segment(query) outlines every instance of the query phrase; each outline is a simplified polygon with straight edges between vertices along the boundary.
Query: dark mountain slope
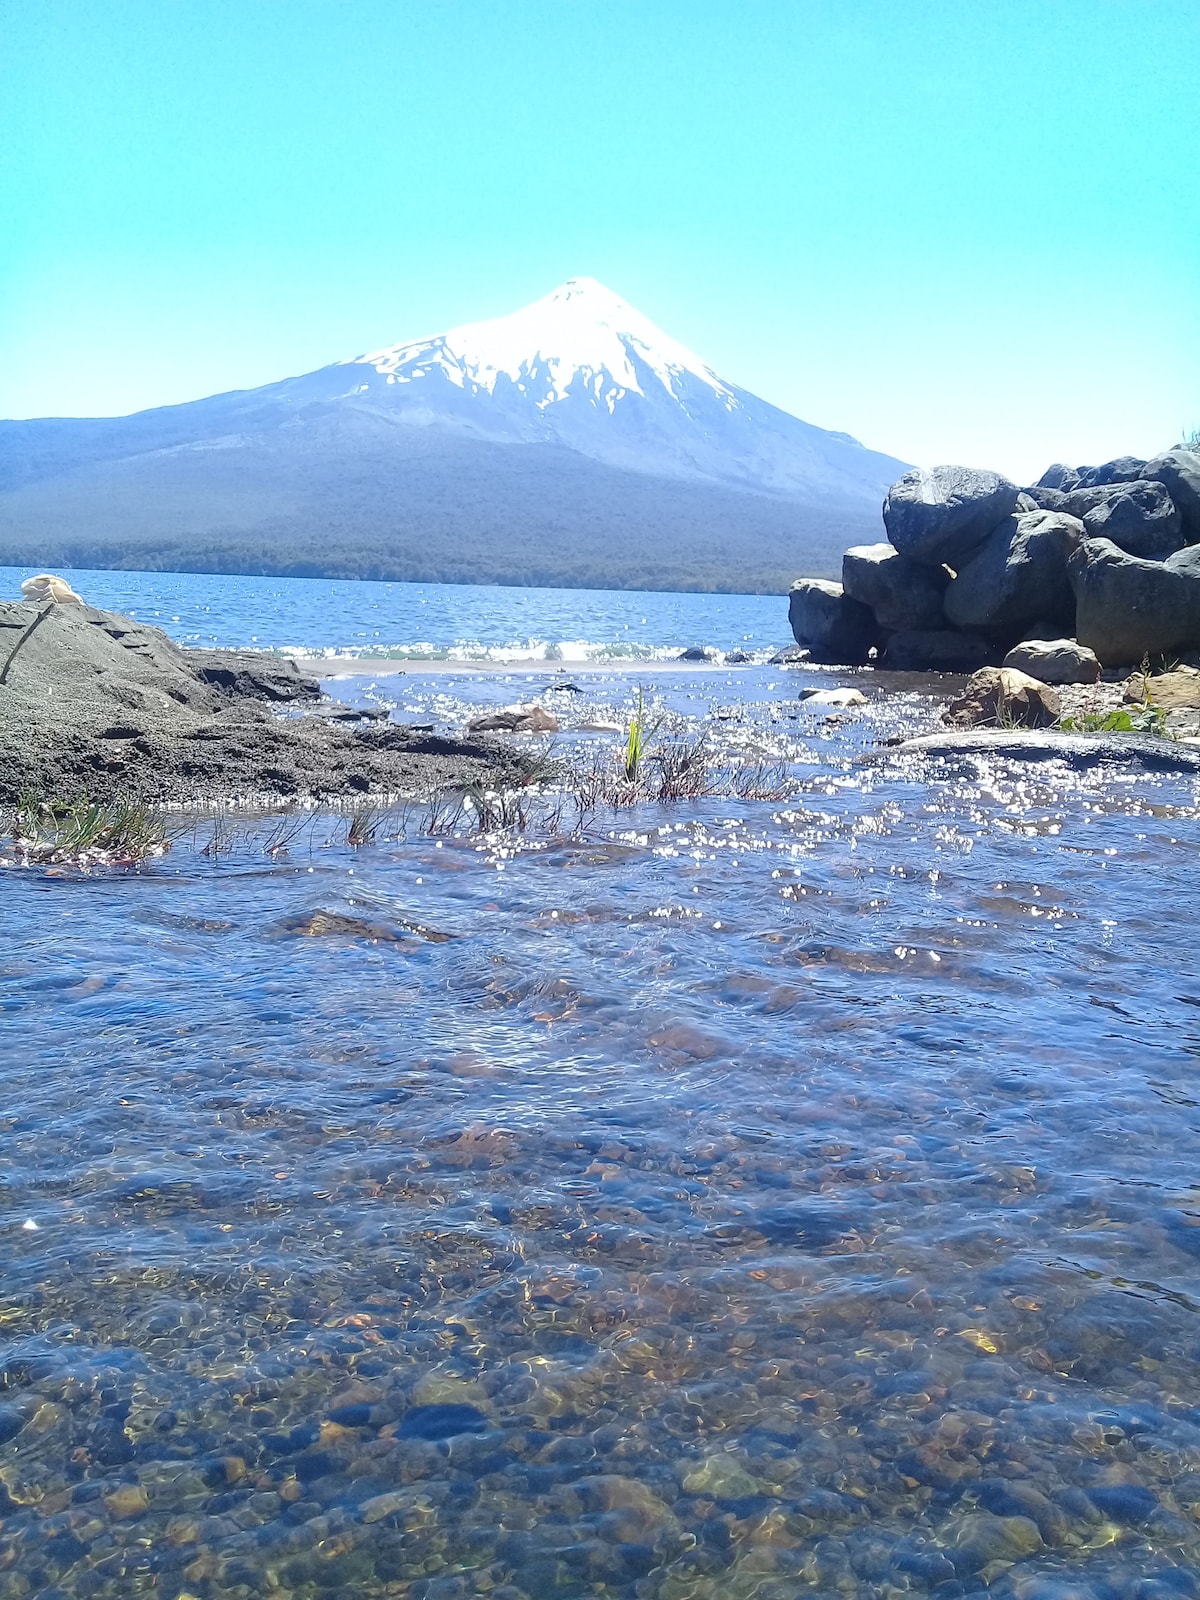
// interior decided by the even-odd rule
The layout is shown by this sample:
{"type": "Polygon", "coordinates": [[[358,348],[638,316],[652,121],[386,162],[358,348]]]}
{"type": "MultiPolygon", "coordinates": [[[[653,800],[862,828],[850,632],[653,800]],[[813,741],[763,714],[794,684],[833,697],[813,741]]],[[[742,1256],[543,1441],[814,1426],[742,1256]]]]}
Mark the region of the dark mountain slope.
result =
{"type": "Polygon", "coordinates": [[[89,465],[0,493],[0,563],[580,586],[692,588],[771,592],[785,588],[800,568],[837,573],[845,544],[881,537],[879,518],[840,508],[818,509],[771,496],[612,468],[557,445],[504,445],[398,422],[370,410],[314,407],[263,433],[221,438],[89,465]]]}

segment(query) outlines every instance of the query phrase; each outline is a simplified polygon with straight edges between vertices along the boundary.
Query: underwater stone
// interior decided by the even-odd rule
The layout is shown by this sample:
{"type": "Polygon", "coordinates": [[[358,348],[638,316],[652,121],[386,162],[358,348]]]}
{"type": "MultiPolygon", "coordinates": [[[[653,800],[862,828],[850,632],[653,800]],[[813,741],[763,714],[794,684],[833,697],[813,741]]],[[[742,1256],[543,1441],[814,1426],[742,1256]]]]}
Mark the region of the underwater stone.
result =
{"type": "Polygon", "coordinates": [[[486,1415],[473,1405],[451,1404],[416,1405],[407,1414],[396,1431],[396,1437],[421,1439],[434,1441],[448,1439],[458,1434],[485,1431],[489,1425],[486,1415]]]}
{"type": "Polygon", "coordinates": [[[1122,1484],[1089,1489],[1088,1497],[1105,1518],[1124,1525],[1136,1525],[1146,1522],[1159,1508],[1159,1501],[1151,1491],[1137,1485],[1122,1484]]]}
{"type": "Polygon", "coordinates": [[[687,1494],[718,1499],[739,1499],[763,1494],[763,1486],[760,1481],[751,1476],[740,1464],[729,1456],[716,1455],[709,1457],[700,1464],[677,1468],[683,1489],[687,1494]]]}

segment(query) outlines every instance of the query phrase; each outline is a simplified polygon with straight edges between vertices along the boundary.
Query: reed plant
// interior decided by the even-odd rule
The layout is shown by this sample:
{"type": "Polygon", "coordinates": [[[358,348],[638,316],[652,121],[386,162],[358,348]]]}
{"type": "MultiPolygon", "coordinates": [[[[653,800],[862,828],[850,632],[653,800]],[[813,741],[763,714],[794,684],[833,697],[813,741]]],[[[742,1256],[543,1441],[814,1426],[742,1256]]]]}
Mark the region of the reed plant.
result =
{"type": "Polygon", "coordinates": [[[377,802],[363,801],[353,807],[349,816],[345,841],[348,847],[356,849],[375,844],[382,820],[381,809],[377,802]]]}
{"type": "Polygon", "coordinates": [[[272,856],[288,854],[291,848],[299,839],[307,827],[311,834],[313,816],[290,814],[277,818],[271,825],[263,841],[263,848],[265,855],[272,856]]]}
{"type": "Polygon", "coordinates": [[[638,785],[646,757],[661,725],[661,717],[653,723],[649,722],[643,689],[639,686],[627,732],[624,759],[624,771],[627,782],[632,785],[638,785]]]}
{"type": "Polygon", "coordinates": [[[28,792],[20,797],[13,821],[12,834],[18,859],[24,864],[86,864],[130,865],[165,852],[170,847],[164,819],[157,810],[140,802],[124,801],[102,804],[83,799],[71,801],[49,798],[28,792]]]}

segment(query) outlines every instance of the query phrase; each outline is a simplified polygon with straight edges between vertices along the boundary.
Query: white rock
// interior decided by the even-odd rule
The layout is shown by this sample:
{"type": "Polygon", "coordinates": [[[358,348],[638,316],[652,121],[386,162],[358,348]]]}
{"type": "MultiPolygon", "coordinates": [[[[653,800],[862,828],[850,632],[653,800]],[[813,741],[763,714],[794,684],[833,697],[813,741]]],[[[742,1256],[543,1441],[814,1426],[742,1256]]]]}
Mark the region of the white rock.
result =
{"type": "Polygon", "coordinates": [[[807,707],[834,707],[841,708],[868,704],[867,698],[861,691],[851,688],[837,688],[824,690],[815,690],[802,695],[802,704],[807,707]]]}
{"type": "Polygon", "coordinates": [[[23,582],[21,586],[22,594],[25,599],[35,603],[50,601],[60,604],[83,604],[81,597],[77,595],[66,581],[57,576],[49,574],[40,574],[23,582]]]}

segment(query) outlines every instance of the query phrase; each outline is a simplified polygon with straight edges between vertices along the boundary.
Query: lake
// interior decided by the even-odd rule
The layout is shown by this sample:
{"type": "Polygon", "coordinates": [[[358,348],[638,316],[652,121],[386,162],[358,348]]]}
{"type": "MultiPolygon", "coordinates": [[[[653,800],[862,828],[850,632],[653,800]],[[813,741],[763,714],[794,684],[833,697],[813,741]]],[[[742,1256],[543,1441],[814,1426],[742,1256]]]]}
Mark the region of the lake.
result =
{"type": "MultiPolygon", "coordinates": [[[[786,599],[769,596],[706,595],[637,591],[573,590],[81,570],[68,574],[73,585],[86,601],[164,628],[182,643],[380,657],[479,660],[495,655],[528,660],[650,659],[694,645],[751,650],[790,643],[786,599]]],[[[18,595],[20,582],[35,570],[0,567],[0,593],[18,595]]]]}
{"type": "Polygon", "coordinates": [[[161,623],[180,640],[393,657],[403,676],[341,679],[337,693],[459,728],[475,707],[553,690],[562,663],[596,661],[565,701],[563,748],[611,754],[619,737],[579,726],[626,719],[638,684],[675,727],[708,732],[716,759],[760,762],[775,776],[758,791],[557,817],[555,827],[483,833],[413,806],[377,818],[374,843],[352,847],[344,814],[309,814],[281,851],[272,821],[191,823],[166,857],[129,872],[0,872],[0,1068],[6,1258],[0,1288],[0,1600],[65,1596],[307,1600],[328,1596],[797,1600],[803,1596],[997,1596],[1004,1600],[1166,1600],[1200,1593],[1200,1110],[1200,972],[1191,945],[1200,838],[1195,780],[1170,774],[898,756],[880,740],[936,721],[936,702],[918,692],[886,695],[845,714],[805,708],[798,691],[833,679],[765,662],[787,636],[785,600],[71,573],[85,597],[161,623]],[[751,653],[747,666],[644,671],[692,644],[751,653]],[[421,672],[422,656],[483,664],[465,673],[421,672]],[[545,674],[507,673],[495,659],[510,653],[545,674]]]}

